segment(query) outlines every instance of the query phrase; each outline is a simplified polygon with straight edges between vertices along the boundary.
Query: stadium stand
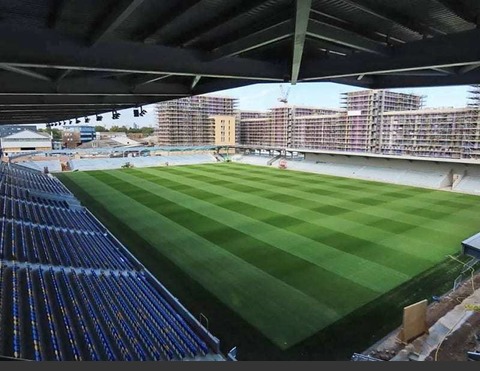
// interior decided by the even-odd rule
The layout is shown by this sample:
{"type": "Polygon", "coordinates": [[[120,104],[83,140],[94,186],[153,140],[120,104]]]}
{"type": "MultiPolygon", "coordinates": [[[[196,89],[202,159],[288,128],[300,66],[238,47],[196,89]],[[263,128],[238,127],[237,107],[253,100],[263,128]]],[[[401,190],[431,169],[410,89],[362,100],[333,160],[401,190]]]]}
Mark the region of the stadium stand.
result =
{"type": "Polygon", "coordinates": [[[456,187],[454,187],[454,190],[459,192],[463,192],[473,194],[480,194],[480,176],[479,176],[468,175],[463,178],[460,181],[456,187]]]}
{"type": "Polygon", "coordinates": [[[49,175],[13,164],[0,163],[0,288],[0,357],[31,360],[225,360],[219,349],[219,343],[128,251],[97,219],[81,206],[61,182],[49,175]]]}
{"type": "MultiPolygon", "coordinates": [[[[295,170],[315,173],[336,176],[369,180],[397,184],[437,189],[444,188],[449,182],[450,171],[444,169],[436,170],[422,170],[402,169],[374,166],[351,164],[316,162],[305,160],[295,160],[287,159],[287,168],[291,170],[295,170]]],[[[253,165],[268,166],[268,162],[272,157],[254,156],[235,156],[234,161],[253,165]]],[[[480,178],[476,181],[473,180],[464,187],[470,189],[478,187],[476,192],[480,192],[480,178]]],[[[456,189],[461,190],[462,181],[456,189]]]]}
{"type": "Polygon", "coordinates": [[[210,154],[196,154],[192,155],[180,155],[158,156],[134,157],[110,158],[73,159],[69,161],[69,166],[71,170],[85,171],[92,170],[97,170],[118,169],[125,165],[128,161],[134,167],[147,167],[171,165],[185,165],[207,163],[213,163],[217,162],[216,158],[210,154]]]}
{"type": "Polygon", "coordinates": [[[268,166],[268,162],[274,158],[273,156],[268,156],[240,155],[235,155],[233,156],[232,157],[232,161],[246,164],[262,166],[268,166]]]}
{"type": "Polygon", "coordinates": [[[22,166],[27,167],[34,170],[43,171],[45,167],[47,167],[49,172],[58,172],[62,171],[60,161],[56,160],[52,160],[48,161],[25,161],[20,163],[22,166]]]}

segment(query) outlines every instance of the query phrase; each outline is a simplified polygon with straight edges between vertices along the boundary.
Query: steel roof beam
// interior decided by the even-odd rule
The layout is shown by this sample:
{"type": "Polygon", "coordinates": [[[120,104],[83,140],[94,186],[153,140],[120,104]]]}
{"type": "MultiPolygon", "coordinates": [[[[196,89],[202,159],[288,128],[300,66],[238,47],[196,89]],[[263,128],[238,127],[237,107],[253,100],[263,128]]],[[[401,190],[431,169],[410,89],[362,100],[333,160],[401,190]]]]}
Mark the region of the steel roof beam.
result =
{"type": "Polygon", "coordinates": [[[188,87],[180,84],[171,84],[157,83],[139,86],[132,89],[130,86],[117,80],[109,79],[79,78],[71,78],[65,79],[56,86],[48,82],[37,80],[31,80],[26,78],[14,77],[7,73],[0,73],[0,95],[13,95],[17,94],[22,95],[96,95],[139,96],[143,95],[150,96],[184,96],[190,93],[188,87]]]}
{"type": "Polygon", "coordinates": [[[199,10],[204,2],[209,0],[181,0],[179,6],[175,7],[164,16],[161,21],[158,21],[157,26],[146,35],[142,38],[144,43],[152,44],[162,42],[162,37],[171,30],[174,26],[176,21],[181,18],[186,16],[189,11],[199,10]]]}
{"type": "Polygon", "coordinates": [[[98,26],[96,28],[89,40],[91,45],[93,46],[103,41],[106,37],[117,29],[138,7],[143,4],[145,0],[124,0],[119,3],[121,4],[116,5],[115,9],[110,10],[109,14],[102,23],[98,26]]]}
{"type": "Polygon", "coordinates": [[[186,35],[182,36],[181,45],[184,47],[189,47],[200,41],[210,37],[214,34],[222,31],[231,32],[230,24],[241,21],[244,19],[248,19],[251,14],[262,12],[279,4],[284,4],[289,3],[290,0],[268,0],[264,1],[254,0],[246,1],[244,0],[233,8],[229,10],[229,14],[221,17],[221,21],[219,24],[219,18],[215,18],[206,25],[203,25],[197,29],[194,30],[186,35]]]}
{"type": "Polygon", "coordinates": [[[436,76],[390,76],[384,75],[375,77],[375,82],[372,84],[372,88],[376,89],[393,88],[407,88],[437,86],[466,85],[471,84],[476,81],[480,83],[480,71],[472,71],[472,73],[460,75],[436,76]]]}
{"type": "Polygon", "coordinates": [[[377,76],[389,75],[396,76],[443,76],[447,75],[444,72],[432,70],[416,70],[412,71],[404,71],[394,72],[383,74],[374,75],[377,76]]]}
{"type": "Polygon", "coordinates": [[[95,71],[106,71],[125,72],[162,75],[166,74],[192,76],[201,75],[205,77],[232,78],[272,81],[281,81],[285,71],[283,65],[255,60],[239,58],[225,58],[221,60],[211,60],[212,56],[208,53],[177,48],[122,41],[105,41],[98,47],[89,48],[81,45],[75,41],[64,37],[48,30],[38,30],[33,33],[29,30],[0,25],[0,62],[17,67],[35,67],[95,71]]]}
{"type": "Polygon", "coordinates": [[[480,63],[475,64],[467,65],[466,66],[459,68],[458,73],[460,74],[464,74],[474,70],[480,67],[480,63]]]}
{"type": "Polygon", "coordinates": [[[400,13],[390,10],[386,8],[382,9],[375,9],[357,1],[349,0],[342,0],[351,6],[356,8],[366,13],[374,16],[378,18],[386,21],[395,23],[401,26],[417,33],[421,35],[429,35],[433,36],[446,34],[446,33],[434,27],[429,26],[400,13]]]}
{"type": "Polygon", "coordinates": [[[432,70],[435,71],[442,73],[445,75],[449,75],[456,74],[456,70],[454,68],[444,67],[433,67],[432,70]]]}
{"type": "Polygon", "coordinates": [[[172,76],[173,75],[165,75],[152,77],[152,75],[148,75],[147,77],[133,79],[130,83],[131,85],[136,87],[137,86],[148,84],[162,80],[172,76]]]}
{"type": "Polygon", "coordinates": [[[301,77],[305,80],[318,80],[360,75],[393,73],[394,72],[441,68],[457,67],[467,65],[475,65],[480,63],[480,30],[476,29],[457,33],[413,42],[397,46],[393,48],[390,56],[374,57],[365,53],[360,53],[355,56],[334,61],[330,60],[311,60],[304,63],[301,77]]]}
{"type": "Polygon", "coordinates": [[[294,34],[294,24],[290,19],[279,23],[268,28],[249,35],[235,41],[216,48],[212,52],[214,59],[236,56],[245,52],[259,48],[290,37],[294,34]]]}
{"type": "Polygon", "coordinates": [[[296,0],[295,25],[295,29],[294,36],[292,61],[291,80],[291,84],[294,85],[297,83],[304,50],[307,29],[308,25],[311,6],[312,0],[296,0]]]}
{"type": "Polygon", "coordinates": [[[190,86],[190,90],[193,90],[195,87],[199,82],[202,76],[200,75],[196,75],[190,86]]]}
{"type": "Polygon", "coordinates": [[[164,98],[156,96],[147,96],[131,97],[103,95],[83,96],[55,95],[57,96],[49,95],[23,95],[17,94],[12,96],[6,95],[0,95],[0,106],[37,106],[60,105],[66,105],[70,106],[79,105],[115,105],[144,104],[148,104],[164,98]]]}
{"type": "Polygon", "coordinates": [[[342,46],[334,44],[330,42],[323,40],[317,38],[307,37],[308,42],[313,45],[315,49],[320,50],[328,57],[329,53],[340,55],[344,55],[343,56],[352,54],[353,50],[347,47],[342,46]]]}
{"type": "Polygon", "coordinates": [[[307,32],[307,36],[327,41],[361,51],[376,54],[385,55],[389,53],[389,48],[377,42],[350,31],[334,26],[316,21],[311,19],[309,22],[307,32]]]}
{"type": "Polygon", "coordinates": [[[2,63],[0,63],[0,69],[1,69],[18,74],[36,79],[37,79],[50,82],[51,80],[48,76],[23,68],[17,67],[2,63]]]}
{"type": "Polygon", "coordinates": [[[351,77],[339,78],[326,81],[325,82],[337,83],[340,84],[359,87],[360,88],[365,88],[370,89],[372,85],[374,82],[375,78],[370,76],[358,76],[356,77],[351,77]],[[358,78],[361,77],[360,79],[358,78]]]}
{"type": "Polygon", "coordinates": [[[258,80],[244,80],[222,79],[212,80],[205,82],[202,81],[196,85],[192,91],[192,95],[204,94],[206,93],[223,90],[240,87],[246,86],[258,83],[264,83],[264,81],[258,80]]]}
{"type": "Polygon", "coordinates": [[[461,0],[435,0],[440,3],[450,11],[459,17],[468,22],[476,25],[480,25],[480,19],[479,14],[468,10],[464,4],[461,0]]]}

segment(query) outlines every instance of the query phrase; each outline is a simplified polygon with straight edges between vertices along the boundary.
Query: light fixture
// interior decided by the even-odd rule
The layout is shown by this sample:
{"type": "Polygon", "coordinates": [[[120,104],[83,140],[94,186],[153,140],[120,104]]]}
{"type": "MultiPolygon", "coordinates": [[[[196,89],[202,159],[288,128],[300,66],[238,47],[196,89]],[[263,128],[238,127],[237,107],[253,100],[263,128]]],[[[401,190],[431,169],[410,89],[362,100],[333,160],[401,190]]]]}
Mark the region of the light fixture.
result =
{"type": "Polygon", "coordinates": [[[103,117],[100,115],[96,115],[96,121],[102,121],[103,117]]]}
{"type": "Polygon", "coordinates": [[[72,124],[72,120],[69,120],[69,125],[71,125],[72,124]]]}
{"type": "Polygon", "coordinates": [[[76,125],[77,123],[78,125],[81,121],[77,118],[75,120],[76,125]]]}
{"type": "Polygon", "coordinates": [[[144,117],[143,116],[147,113],[147,111],[143,109],[144,108],[140,106],[140,116],[144,117]]]}
{"type": "Polygon", "coordinates": [[[90,119],[89,117],[85,117],[85,123],[89,123],[90,119]]]}
{"type": "Polygon", "coordinates": [[[137,108],[136,107],[133,111],[134,117],[139,117],[139,109],[137,108]]]}
{"type": "Polygon", "coordinates": [[[112,113],[112,119],[115,120],[119,118],[120,117],[120,113],[119,113],[115,110],[113,110],[112,113]]]}

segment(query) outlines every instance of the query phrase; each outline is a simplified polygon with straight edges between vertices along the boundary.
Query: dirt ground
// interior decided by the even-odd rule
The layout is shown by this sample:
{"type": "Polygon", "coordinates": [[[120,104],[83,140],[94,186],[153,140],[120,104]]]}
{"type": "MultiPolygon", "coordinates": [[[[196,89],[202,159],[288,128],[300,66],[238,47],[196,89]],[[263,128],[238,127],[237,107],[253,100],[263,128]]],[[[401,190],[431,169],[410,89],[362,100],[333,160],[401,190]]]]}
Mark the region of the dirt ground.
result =
{"type": "MultiPolygon", "coordinates": [[[[480,312],[473,312],[470,318],[463,323],[460,328],[443,339],[439,346],[426,357],[424,361],[468,361],[467,351],[480,351],[480,312]]],[[[397,336],[401,329],[397,329],[388,336],[373,346],[366,350],[363,354],[382,360],[407,360],[416,361],[419,355],[406,348],[407,344],[400,341],[397,336]]],[[[432,302],[428,307],[427,312],[427,327],[429,328],[469,296],[473,293],[472,284],[472,280],[469,279],[464,282],[454,291],[452,291],[441,297],[439,301],[432,302]]],[[[480,273],[477,273],[473,279],[475,289],[480,288],[480,273]]]]}

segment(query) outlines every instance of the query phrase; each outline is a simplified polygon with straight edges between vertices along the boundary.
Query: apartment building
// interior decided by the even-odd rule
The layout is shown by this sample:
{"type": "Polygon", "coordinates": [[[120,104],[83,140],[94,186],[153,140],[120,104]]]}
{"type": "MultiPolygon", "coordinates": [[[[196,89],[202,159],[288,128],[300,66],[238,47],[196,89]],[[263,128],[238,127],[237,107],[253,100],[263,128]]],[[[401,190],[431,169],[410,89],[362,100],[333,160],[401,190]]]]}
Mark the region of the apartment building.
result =
{"type": "Polygon", "coordinates": [[[235,112],[237,104],[237,100],[231,97],[209,96],[193,96],[159,103],[156,107],[157,119],[157,126],[155,130],[155,134],[158,139],[158,144],[162,146],[189,146],[212,145],[216,143],[216,135],[215,124],[220,125],[222,119],[216,121],[215,117],[219,116],[223,116],[223,120],[227,120],[231,123],[235,121],[235,112]]]}
{"type": "Polygon", "coordinates": [[[235,116],[221,115],[217,115],[209,117],[214,121],[214,144],[220,146],[224,145],[227,146],[236,144],[236,121],[235,116]]]}
{"type": "Polygon", "coordinates": [[[259,146],[265,146],[279,148],[292,147],[296,139],[295,135],[298,118],[317,115],[322,115],[337,114],[345,110],[287,105],[272,108],[266,112],[250,111],[240,113],[240,143],[245,144],[259,146]]]}
{"type": "Polygon", "coordinates": [[[393,92],[386,90],[363,90],[342,94],[342,109],[337,109],[284,105],[272,108],[267,111],[236,111],[236,99],[223,97],[192,97],[162,103],[156,108],[159,124],[156,131],[161,145],[204,145],[208,144],[231,145],[236,143],[258,147],[301,150],[302,149],[352,152],[449,158],[463,158],[480,159],[480,109],[478,104],[462,108],[450,108],[424,109],[424,96],[393,92]]]}
{"type": "Polygon", "coordinates": [[[263,111],[239,111],[237,114],[237,120],[239,124],[237,126],[237,133],[238,143],[243,144],[247,144],[255,146],[269,146],[271,141],[270,138],[270,134],[266,128],[269,124],[269,118],[267,112],[263,111]]]}
{"type": "Polygon", "coordinates": [[[480,158],[480,110],[476,108],[441,108],[439,109],[426,109],[415,111],[397,111],[384,113],[379,144],[381,154],[420,156],[447,158],[480,158]]]}

